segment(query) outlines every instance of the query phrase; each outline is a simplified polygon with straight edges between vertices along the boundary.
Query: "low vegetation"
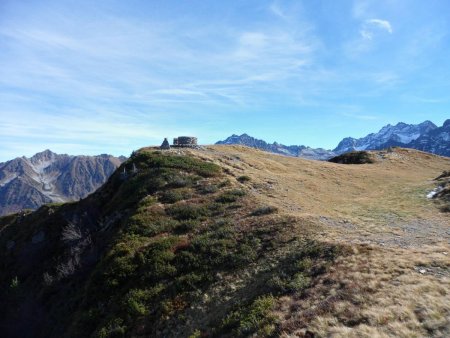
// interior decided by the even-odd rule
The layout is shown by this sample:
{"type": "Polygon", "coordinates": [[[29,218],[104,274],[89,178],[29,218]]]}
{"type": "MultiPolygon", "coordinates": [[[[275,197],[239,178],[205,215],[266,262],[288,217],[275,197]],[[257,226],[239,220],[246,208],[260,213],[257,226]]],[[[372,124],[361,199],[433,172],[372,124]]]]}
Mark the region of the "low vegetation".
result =
{"type": "Polygon", "coordinates": [[[369,152],[365,151],[352,151],[329,159],[329,162],[337,163],[342,164],[370,164],[375,162],[372,155],[369,152]]]}
{"type": "Polygon", "coordinates": [[[54,337],[64,337],[206,336],[272,336],[278,334],[280,320],[273,311],[282,296],[293,294],[302,295],[342,252],[339,248],[310,239],[308,231],[292,232],[299,221],[279,214],[275,207],[259,206],[241,186],[226,179],[219,166],[196,158],[152,151],[140,151],[134,153],[98,192],[77,203],[43,207],[30,215],[1,218],[0,223],[4,228],[0,238],[0,245],[9,249],[0,253],[0,262],[2,267],[0,299],[7,310],[0,320],[7,335],[54,337]],[[40,309],[42,316],[18,311],[25,303],[40,309]],[[29,322],[26,328],[17,323],[29,322]]]}
{"type": "Polygon", "coordinates": [[[266,215],[274,213],[278,211],[278,208],[277,208],[273,206],[264,206],[258,208],[251,213],[252,216],[257,216],[266,215]]]}
{"type": "Polygon", "coordinates": [[[246,175],[241,175],[243,176],[240,176],[236,179],[241,183],[245,183],[251,181],[251,178],[250,177],[246,175]]]}

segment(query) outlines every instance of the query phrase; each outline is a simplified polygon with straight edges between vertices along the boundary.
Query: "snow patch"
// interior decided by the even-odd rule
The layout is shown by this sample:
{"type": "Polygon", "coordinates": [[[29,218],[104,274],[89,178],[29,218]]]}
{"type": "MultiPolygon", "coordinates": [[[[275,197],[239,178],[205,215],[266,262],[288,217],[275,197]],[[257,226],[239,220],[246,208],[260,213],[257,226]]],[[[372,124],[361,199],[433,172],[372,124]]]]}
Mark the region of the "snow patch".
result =
{"type": "Polygon", "coordinates": [[[442,186],[438,186],[438,187],[429,192],[426,196],[427,198],[431,199],[433,198],[444,189],[442,186]]]}
{"type": "Polygon", "coordinates": [[[397,134],[398,137],[402,143],[407,144],[415,140],[421,136],[421,134],[419,133],[415,133],[413,134],[397,134]]]}

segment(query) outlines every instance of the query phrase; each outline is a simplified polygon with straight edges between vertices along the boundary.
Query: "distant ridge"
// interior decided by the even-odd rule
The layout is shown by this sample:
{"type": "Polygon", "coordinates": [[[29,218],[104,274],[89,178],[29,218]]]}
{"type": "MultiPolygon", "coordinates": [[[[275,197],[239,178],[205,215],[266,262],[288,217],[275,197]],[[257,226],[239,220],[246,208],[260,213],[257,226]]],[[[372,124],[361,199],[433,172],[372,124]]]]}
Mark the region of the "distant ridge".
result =
{"type": "Polygon", "coordinates": [[[104,183],[125,158],[119,158],[104,154],[96,156],[72,156],[64,154],[56,154],[48,149],[29,158],[25,157],[20,157],[0,164],[0,216],[25,209],[35,209],[44,204],[54,202],[64,202],[76,200],[83,198],[94,191],[104,183]]]}
{"type": "Polygon", "coordinates": [[[444,122],[443,126],[439,127],[430,121],[425,121],[417,125],[400,122],[394,126],[389,124],[380,129],[377,133],[372,133],[364,137],[358,139],[351,137],[344,138],[333,151],[320,148],[313,148],[302,145],[295,145],[287,146],[275,142],[271,144],[264,141],[245,134],[239,135],[234,134],[222,141],[215,142],[218,144],[239,144],[275,153],[291,156],[319,160],[327,160],[337,155],[356,150],[380,150],[395,146],[416,149],[432,153],[438,155],[450,157],[450,118],[444,122]]]}
{"type": "Polygon", "coordinates": [[[332,151],[320,148],[313,148],[302,145],[294,145],[288,146],[275,142],[271,144],[259,139],[257,139],[244,133],[239,136],[234,134],[226,139],[225,140],[216,142],[216,144],[234,144],[243,145],[274,153],[282,154],[284,155],[309,159],[322,160],[327,160],[336,155],[332,151]]]}

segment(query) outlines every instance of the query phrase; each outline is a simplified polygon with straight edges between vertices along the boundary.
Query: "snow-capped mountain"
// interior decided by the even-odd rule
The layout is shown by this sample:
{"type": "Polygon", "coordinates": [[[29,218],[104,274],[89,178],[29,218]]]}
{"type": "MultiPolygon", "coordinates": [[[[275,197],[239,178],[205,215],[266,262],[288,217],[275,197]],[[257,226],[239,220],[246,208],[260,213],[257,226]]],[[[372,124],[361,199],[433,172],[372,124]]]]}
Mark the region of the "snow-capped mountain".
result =
{"type": "Polygon", "coordinates": [[[46,150],[36,154],[30,158],[22,157],[0,164],[0,215],[18,211],[24,209],[35,209],[43,204],[53,202],[63,202],[80,199],[84,197],[101,186],[124,159],[108,155],[90,156],[78,156],[60,155],[46,150]]]}
{"type": "Polygon", "coordinates": [[[405,146],[436,129],[436,125],[429,121],[426,121],[417,125],[412,124],[408,124],[401,122],[394,126],[389,124],[376,133],[372,133],[362,138],[358,139],[352,138],[353,137],[344,138],[333,151],[338,154],[340,154],[354,150],[377,150],[387,148],[391,146],[405,146]]]}
{"type": "Polygon", "coordinates": [[[424,134],[412,142],[405,146],[432,153],[443,156],[447,156],[450,157],[450,119],[448,119],[444,122],[443,126],[435,128],[424,134]]]}
{"type": "Polygon", "coordinates": [[[285,155],[289,156],[300,157],[310,159],[323,160],[327,160],[332,157],[337,155],[329,150],[318,148],[311,148],[306,146],[300,145],[301,146],[295,145],[288,146],[275,142],[271,144],[264,141],[250,136],[246,134],[238,135],[233,134],[233,135],[222,141],[219,141],[215,144],[224,144],[233,145],[231,144],[244,145],[250,147],[256,148],[262,150],[285,155]]]}
{"type": "Polygon", "coordinates": [[[239,144],[275,153],[282,154],[289,156],[320,160],[327,160],[337,155],[356,150],[380,150],[395,146],[407,148],[412,148],[432,153],[443,156],[450,156],[450,119],[445,121],[442,127],[438,127],[430,121],[425,121],[416,125],[401,122],[393,126],[389,124],[383,127],[376,133],[372,133],[362,138],[357,139],[350,137],[344,138],[333,151],[320,148],[313,148],[301,145],[286,146],[275,142],[271,144],[259,139],[257,139],[246,134],[238,135],[234,134],[223,141],[219,141],[215,144],[239,144]]]}

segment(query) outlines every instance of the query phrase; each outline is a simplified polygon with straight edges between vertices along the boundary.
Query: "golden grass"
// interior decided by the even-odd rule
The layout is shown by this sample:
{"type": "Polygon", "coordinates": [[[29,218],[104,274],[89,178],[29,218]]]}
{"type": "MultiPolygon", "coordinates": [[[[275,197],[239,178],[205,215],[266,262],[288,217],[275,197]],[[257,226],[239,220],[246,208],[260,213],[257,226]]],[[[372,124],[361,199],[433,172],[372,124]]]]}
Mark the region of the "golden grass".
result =
{"type": "Polygon", "coordinates": [[[202,150],[181,150],[221,165],[233,180],[242,175],[250,176],[250,180],[243,183],[261,204],[275,206],[282,212],[301,219],[313,229],[319,240],[352,245],[355,254],[343,258],[330,268],[330,273],[303,298],[287,297],[278,300],[278,306],[274,313],[282,319],[281,331],[284,337],[303,336],[308,329],[320,337],[450,337],[450,250],[449,241],[450,215],[439,212],[435,204],[426,198],[426,193],[436,187],[432,179],[450,168],[450,159],[436,156],[414,150],[403,149],[375,152],[376,164],[345,165],[280,156],[241,146],[209,146],[202,150]]]}

